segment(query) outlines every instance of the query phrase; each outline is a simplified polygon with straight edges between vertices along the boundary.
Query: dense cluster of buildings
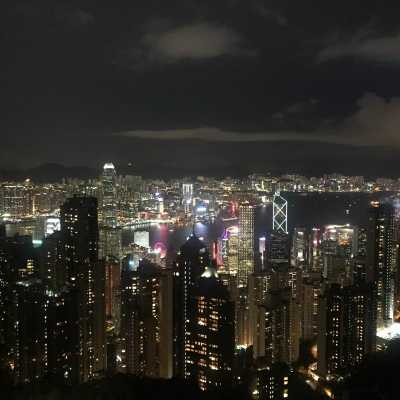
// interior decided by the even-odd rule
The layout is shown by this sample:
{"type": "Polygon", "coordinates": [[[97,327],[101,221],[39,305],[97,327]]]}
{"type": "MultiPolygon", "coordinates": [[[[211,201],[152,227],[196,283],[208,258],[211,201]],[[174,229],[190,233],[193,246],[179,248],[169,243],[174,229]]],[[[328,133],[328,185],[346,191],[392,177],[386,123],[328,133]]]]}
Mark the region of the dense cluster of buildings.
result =
{"type": "Polygon", "coordinates": [[[100,179],[87,182],[70,181],[55,185],[35,185],[30,182],[0,185],[0,210],[4,223],[0,229],[0,363],[16,384],[30,382],[53,375],[72,384],[84,382],[108,373],[123,372],[154,378],[179,378],[191,381],[204,390],[216,390],[244,384],[255,399],[290,399],[290,383],[300,362],[304,377],[319,385],[342,378],[368,354],[384,347],[395,331],[400,314],[399,219],[392,202],[372,202],[364,226],[336,225],[297,227],[288,232],[288,204],[282,191],[356,191],[397,190],[398,181],[388,180],[367,182],[361,177],[328,176],[320,179],[291,176],[281,180],[253,175],[246,183],[231,179],[220,181],[202,178],[196,181],[150,182],[134,176],[120,177],[111,163],[106,163],[100,179]],[[211,221],[217,218],[224,222],[223,234],[213,241],[204,241],[193,231],[177,252],[150,245],[146,224],[165,224],[172,230],[178,226],[211,221]],[[273,210],[271,228],[264,236],[256,237],[257,210],[267,205],[273,210]],[[122,232],[127,226],[135,232],[130,242],[123,243],[122,232]],[[312,354],[313,362],[301,364],[301,347],[312,354]],[[9,228],[10,224],[20,227],[17,235],[9,228]]]}

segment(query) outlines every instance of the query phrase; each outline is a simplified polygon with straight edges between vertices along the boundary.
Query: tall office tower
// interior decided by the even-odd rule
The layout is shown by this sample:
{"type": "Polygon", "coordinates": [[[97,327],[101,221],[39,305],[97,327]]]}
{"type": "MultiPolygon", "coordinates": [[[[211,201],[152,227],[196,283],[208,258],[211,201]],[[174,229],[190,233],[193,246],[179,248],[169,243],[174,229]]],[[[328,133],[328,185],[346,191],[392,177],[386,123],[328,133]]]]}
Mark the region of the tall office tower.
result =
{"type": "Polygon", "coordinates": [[[347,373],[349,368],[358,365],[366,354],[375,351],[376,345],[376,322],[374,288],[372,284],[359,284],[343,288],[334,283],[327,291],[321,299],[320,308],[320,324],[318,342],[318,371],[324,376],[335,376],[347,373]]]}
{"type": "Polygon", "coordinates": [[[355,242],[354,233],[354,228],[349,225],[329,225],[324,227],[323,240],[321,244],[321,248],[323,261],[323,266],[322,275],[331,283],[338,283],[343,285],[347,285],[351,283],[352,276],[352,265],[355,252],[354,250],[357,246],[355,242]]]}
{"type": "Polygon", "coordinates": [[[60,210],[61,218],[62,256],[64,263],[66,282],[72,289],[75,296],[75,301],[78,312],[77,330],[79,330],[78,341],[75,345],[78,370],[72,372],[78,382],[84,382],[95,375],[96,371],[104,369],[105,353],[104,332],[105,328],[104,289],[104,271],[98,260],[98,239],[99,235],[97,213],[97,199],[90,197],[74,197],[69,199],[62,205],[60,210]]]}
{"type": "Polygon", "coordinates": [[[120,261],[122,256],[122,232],[121,228],[117,227],[101,226],[99,233],[99,258],[105,259],[109,257],[120,261]]]}
{"type": "Polygon", "coordinates": [[[273,231],[282,233],[287,235],[288,231],[288,204],[286,200],[281,196],[279,190],[274,194],[273,201],[273,231]]]}
{"type": "Polygon", "coordinates": [[[268,296],[266,304],[266,320],[265,324],[266,328],[266,356],[269,361],[273,363],[278,362],[284,362],[289,364],[297,361],[299,354],[299,342],[301,334],[301,330],[300,305],[292,298],[290,288],[271,292],[268,296]]]}
{"type": "Polygon", "coordinates": [[[238,272],[238,252],[239,242],[238,231],[239,231],[237,226],[233,226],[226,229],[224,235],[222,239],[222,254],[223,268],[226,273],[236,276],[238,272]]]}
{"type": "Polygon", "coordinates": [[[237,289],[235,295],[236,307],[235,305],[236,319],[235,327],[236,331],[235,338],[237,346],[244,347],[248,347],[252,345],[253,336],[251,328],[250,311],[248,296],[248,278],[254,272],[255,252],[254,254],[255,240],[254,226],[255,220],[255,207],[246,201],[241,203],[239,207],[238,245],[238,260],[237,289]]]}
{"type": "Polygon", "coordinates": [[[322,235],[321,229],[314,227],[309,234],[308,247],[309,245],[308,255],[308,259],[307,266],[308,272],[313,273],[322,274],[323,262],[321,251],[322,235]]]}
{"type": "Polygon", "coordinates": [[[257,368],[256,375],[256,382],[255,391],[253,391],[253,399],[258,400],[285,400],[290,399],[289,385],[293,375],[293,371],[286,363],[276,363],[269,366],[262,366],[257,368]]]}
{"type": "Polygon", "coordinates": [[[268,237],[267,243],[266,260],[267,271],[271,274],[271,287],[275,290],[279,290],[291,286],[293,290],[293,294],[295,296],[297,271],[296,268],[291,269],[289,259],[289,236],[286,234],[278,232],[271,232],[268,237]]]}
{"type": "Polygon", "coordinates": [[[254,247],[255,235],[254,231],[255,213],[255,208],[248,202],[242,202],[239,207],[239,225],[238,238],[239,242],[238,245],[238,272],[237,276],[238,280],[238,287],[247,287],[248,275],[254,272],[254,247]]]}
{"type": "Polygon", "coordinates": [[[304,268],[309,259],[308,254],[308,238],[307,231],[305,228],[297,227],[293,230],[292,246],[291,251],[291,266],[296,267],[300,267],[304,268]]]}
{"type": "Polygon", "coordinates": [[[47,362],[46,329],[47,309],[48,305],[44,288],[40,280],[25,280],[18,281],[14,287],[13,306],[13,313],[15,318],[14,333],[15,341],[13,346],[14,370],[15,383],[21,384],[37,380],[43,377],[46,372],[47,362]]]}
{"type": "Polygon", "coordinates": [[[289,267],[289,237],[286,233],[272,231],[269,236],[267,246],[267,265],[271,268],[275,269],[284,266],[289,267]]]}
{"type": "Polygon", "coordinates": [[[368,250],[367,255],[368,265],[373,271],[372,275],[377,287],[376,299],[377,313],[377,323],[379,328],[389,325],[393,316],[393,249],[394,245],[393,240],[393,207],[389,204],[374,202],[371,203],[368,232],[368,250]]]}
{"type": "Polygon", "coordinates": [[[102,225],[113,228],[117,227],[117,218],[116,195],[116,171],[114,165],[111,163],[106,163],[103,168],[102,181],[102,225]]]}
{"type": "Polygon", "coordinates": [[[172,318],[173,308],[173,295],[172,272],[164,269],[147,261],[142,261],[137,270],[124,270],[122,280],[124,286],[123,295],[123,305],[121,337],[123,337],[126,354],[126,366],[129,373],[155,378],[171,378],[173,362],[173,322],[172,318]]]}
{"type": "Polygon", "coordinates": [[[203,273],[205,269],[210,263],[210,258],[205,244],[193,234],[192,234],[187,241],[180,249],[177,258],[175,270],[174,287],[174,375],[184,378],[185,374],[185,366],[184,362],[185,358],[185,339],[188,328],[189,312],[189,305],[191,293],[194,285],[197,280],[203,273]]]}
{"type": "Polygon", "coordinates": [[[193,288],[189,303],[189,319],[185,339],[185,378],[196,383],[202,390],[218,389],[231,386],[233,381],[233,366],[235,345],[234,340],[234,322],[235,318],[234,303],[231,299],[227,289],[219,279],[213,268],[207,268],[193,288]]]}
{"type": "Polygon", "coordinates": [[[300,303],[302,306],[302,314],[301,318],[302,322],[302,338],[306,340],[312,340],[317,338],[319,328],[320,310],[320,299],[322,286],[322,282],[321,278],[305,278],[302,283],[302,294],[300,303]]]}
{"type": "Polygon", "coordinates": [[[183,183],[182,186],[182,201],[184,209],[185,214],[189,214],[190,213],[192,209],[193,197],[193,184],[187,183],[183,183]]]}
{"type": "Polygon", "coordinates": [[[54,233],[44,238],[43,243],[40,249],[41,261],[41,277],[47,289],[54,291],[58,291],[64,285],[66,278],[63,274],[64,270],[62,266],[63,261],[62,256],[62,248],[61,231],[55,231],[54,233]]]}

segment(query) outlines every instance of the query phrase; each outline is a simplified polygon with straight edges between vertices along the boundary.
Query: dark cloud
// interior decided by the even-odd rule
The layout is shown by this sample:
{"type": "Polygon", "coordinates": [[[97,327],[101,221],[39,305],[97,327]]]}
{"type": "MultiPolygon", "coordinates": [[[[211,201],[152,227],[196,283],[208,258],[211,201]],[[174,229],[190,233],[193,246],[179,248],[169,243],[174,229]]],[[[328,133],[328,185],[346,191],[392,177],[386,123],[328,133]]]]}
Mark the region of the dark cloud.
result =
{"type": "MultiPolygon", "coordinates": [[[[400,136],[398,132],[400,125],[400,98],[385,99],[372,93],[367,93],[356,101],[356,111],[335,125],[328,125],[309,131],[280,131],[268,130],[257,132],[251,132],[229,131],[217,128],[206,127],[186,129],[162,130],[137,130],[117,133],[116,136],[121,136],[144,139],[169,141],[184,140],[197,140],[207,142],[280,142],[291,141],[314,142],[344,144],[356,146],[400,146],[400,136]]],[[[293,104],[280,114],[282,119],[286,113],[295,114],[305,112],[317,102],[313,98],[306,102],[293,104]]]]}
{"type": "Polygon", "coordinates": [[[389,36],[380,36],[379,31],[378,33],[367,29],[363,29],[350,37],[335,42],[330,44],[319,52],[316,59],[320,62],[322,62],[345,57],[352,57],[371,62],[400,65],[400,33],[393,34],[389,36]]]}
{"type": "Polygon", "coordinates": [[[263,1],[255,1],[254,4],[255,9],[260,15],[268,20],[273,21],[279,25],[285,27],[288,25],[288,21],[286,17],[280,12],[276,10],[268,8],[263,1]]]}
{"type": "Polygon", "coordinates": [[[399,133],[400,121],[400,97],[388,99],[383,98],[372,93],[367,93],[357,101],[357,111],[344,121],[342,130],[347,134],[360,139],[360,143],[372,145],[384,145],[396,147],[400,146],[400,137],[399,133]]]}
{"type": "Polygon", "coordinates": [[[171,22],[163,20],[152,21],[146,25],[146,31],[139,40],[141,45],[122,50],[122,61],[131,63],[131,66],[145,66],[154,63],[173,63],[181,61],[187,61],[208,60],[224,56],[248,56],[255,55],[255,51],[249,48],[240,34],[236,32],[228,26],[207,22],[197,22],[190,24],[178,26],[172,26],[171,22]]]}

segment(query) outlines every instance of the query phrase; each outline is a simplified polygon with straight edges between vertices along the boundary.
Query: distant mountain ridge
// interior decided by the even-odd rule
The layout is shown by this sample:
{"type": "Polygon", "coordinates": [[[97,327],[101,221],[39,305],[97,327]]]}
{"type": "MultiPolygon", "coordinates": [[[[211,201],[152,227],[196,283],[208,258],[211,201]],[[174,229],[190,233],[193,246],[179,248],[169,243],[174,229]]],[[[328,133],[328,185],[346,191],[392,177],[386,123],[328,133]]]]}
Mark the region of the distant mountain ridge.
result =
{"type": "MultiPolygon", "coordinates": [[[[102,165],[96,168],[81,166],[65,166],[61,164],[53,163],[46,163],[36,167],[24,169],[12,169],[0,168],[0,181],[22,181],[28,178],[37,183],[58,182],[65,178],[88,179],[98,177],[101,173],[102,169],[102,165]]],[[[186,177],[190,176],[195,177],[200,175],[207,176],[223,177],[232,175],[233,171],[229,168],[223,168],[208,170],[199,170],[187,168],[183,169],[172,167],[159,167],[151,165],[136,166],[114,164],[119,175],[139,175],[145,178],[162,179],[166,179],[186,177]]],[[[241,171],[235,171],[237,176],[246,176],[252,172],[245,168],[241,171]]]]}
{"type": "Polygon", "coordinates": [[[86,179],[93,178],[99,175],[99,170],[94,169],[94,168],[79,166],[68,167],[60,164],[52,163],[46,163],[34,168],[24,169],[0,169],[0,180],[5,181],[9,180],[12,181],[21,181],[29,178],[36,182],[56,182],[60,181],[64,178],[69,178],[86,179]]]}

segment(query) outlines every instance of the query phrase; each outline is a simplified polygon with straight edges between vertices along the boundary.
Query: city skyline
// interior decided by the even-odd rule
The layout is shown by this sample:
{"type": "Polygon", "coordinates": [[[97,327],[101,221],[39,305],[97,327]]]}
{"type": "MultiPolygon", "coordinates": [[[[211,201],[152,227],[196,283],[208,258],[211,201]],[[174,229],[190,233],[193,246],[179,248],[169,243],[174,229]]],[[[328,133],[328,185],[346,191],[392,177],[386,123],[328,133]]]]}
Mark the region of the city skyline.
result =
{"type": "Polygon", "coordinates": [[[171,380],[178,386],[185,382],[202,391],[218,395],[233,389],[241,400],[302,400],[313,395],[320,400],[326,400],[347,391],[338,384],[349,376],[353,378],[373,353],[388,354],[400,336],[399,310],[400,298],[400,230],[398,200],[400,181],[385,178],[369,181],[361,176],[328,175],[320,178],[307,178],[299,175],[276,177],[254,174],[244,179],[187,178],[169,180],[145,179],[138,175],[121,175],[119,170],[110,160],[99,170],[96,178],[88,180],[66,179],[56,183],[0,182],[0,371],[14,391],[45,382],[75,389],[118,376],[171,380]],[[302,386],[300,395],[295,385],[302,386]]]}
{"type": "Polygon", "coordinates": [[[397,1],[233,0],[95,0],[3,0],[0,4],[1,55],[0,72],[0,380],[0,393],[5,399],[116,399],[157,400],[161,397],[198,400],[391,400],[399,398],[398,373],[400,366],[400,100],[400,29],[397,1]]]}

